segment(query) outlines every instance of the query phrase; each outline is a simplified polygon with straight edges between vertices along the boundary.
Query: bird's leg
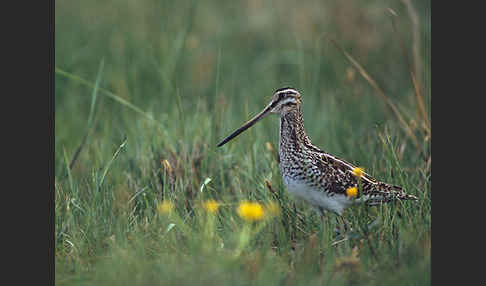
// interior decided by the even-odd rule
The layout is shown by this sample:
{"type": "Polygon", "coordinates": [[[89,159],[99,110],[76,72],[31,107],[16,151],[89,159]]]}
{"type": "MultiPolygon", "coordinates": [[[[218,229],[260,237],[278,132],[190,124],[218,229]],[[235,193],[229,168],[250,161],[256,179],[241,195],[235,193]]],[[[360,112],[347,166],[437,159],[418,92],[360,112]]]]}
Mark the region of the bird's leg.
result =
{"type": "MultiPolygon", "coordinates": [[[[346,229],[345,226],[343,230],[343,225],[341,221],[338,218],[338,217],[335,217],[336,226],[335,231],[336,235],[338,235],[338,236],[342,234],[344,235],[345,231],[346,233],[346,229]]],[[[338,216],[340,217],[342,216],[338,216]]]]}
{"type": "MultiPolygon", "coordinates": [[[[337,226],[335,229],[335,233],[338,235],[343,234],[343,235],[347,232],[349,228],[348,227],[349,223],[346,221],[342,215],[337,215],[339,216],[335,217],[337,226]],[[343,228],[343,230],[341,230],[341,225],[343,228]]],[[[326,213],[326,210],[320,206],[316,206],[314,209],[321,215],[321,222],[323,222],[325,213],[326,213]]]]}
{"type": "MultiPolygon", "coordinates": [[[[314,211],[320,215],[320,219],[322,224],[324,223],[325,215],[327,212],[323,207],[319,206],[313,206],[314,211]]],[[[339,230],[337,229],[335,229],[335,232],[339,234],[339,230]]]]}
{"type": "Polygon", "coordinates": [[[348,227],[349,223],[347,222],[343,216],[339,216],[339,219],[340,217],[342,223],[344,227],[345,232],[349,231],[348,230],[348,229],[352,229],[348,227]]]}
{"type": "Polygon", "coordinates": [[[340,226],[340,222],[339,222],[337,217],[335,217],[336,225],[335,231],[334,229],[335,234],[339,236],[341,233],[340,227],[338,226],[340,226]]]}
{"type": "Polygon", "coordinates": [[[353,229],[348,226],[350,225],[342,215],[338,215],[335,219],[336,219],[336,222],[337,226],[335,230],[335,231],[337,234],[338,235],[342,234],[345,235],[349,231],[353,229]]]}
{"type": "Polygon", "coordinates": [[[324,220],[324,217],[326,212],[322,207],[318,206],[314,206],[312,207],[315,212],[319,215],[320,215],[321,222],[325,221],[324,220]]]}

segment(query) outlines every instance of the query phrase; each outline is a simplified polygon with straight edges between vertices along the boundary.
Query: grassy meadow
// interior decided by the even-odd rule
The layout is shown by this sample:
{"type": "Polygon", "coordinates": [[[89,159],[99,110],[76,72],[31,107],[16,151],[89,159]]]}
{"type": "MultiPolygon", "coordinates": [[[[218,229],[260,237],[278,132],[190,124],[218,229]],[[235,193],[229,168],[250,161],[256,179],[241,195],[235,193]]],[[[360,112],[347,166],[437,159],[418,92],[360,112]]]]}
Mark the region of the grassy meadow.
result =
{"type": "Polygon", "coordinates": [[[431,176],[430,1],[198,1],[192,0],[170,1],[55,1],[55,284],[60,285],[260,285],[426,285],[431,284],[431,176]],[[420,199],[373,207],[357,206],[346,210],[344,216],[354,229],[344,236],[334,232],[339,226],[334,214],[320,216],[309,207],[290,198],[282,182],[276,158],[278,147],[278,116],[270,116],[221,148],[215,148],[219,142],[265,106],[276,88],[292,86],[302,93],[305,128],[314,145],[364,169],[379,180],[402,186],[420,199]]]}

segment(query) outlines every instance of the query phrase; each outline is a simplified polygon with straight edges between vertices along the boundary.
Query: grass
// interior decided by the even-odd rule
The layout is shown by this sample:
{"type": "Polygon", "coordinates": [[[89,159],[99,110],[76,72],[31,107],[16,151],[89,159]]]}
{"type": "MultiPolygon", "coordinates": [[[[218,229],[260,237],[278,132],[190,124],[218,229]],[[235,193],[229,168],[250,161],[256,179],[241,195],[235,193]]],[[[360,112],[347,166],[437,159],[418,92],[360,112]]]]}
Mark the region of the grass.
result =
{"type": "Polygon", "coordinates": [[[55,163],[55,279],[57,285],[212,285],[216,283],[226,285],[351,285],[430,285],[431,210],[430,99],[430,22],[430,2],[413,1],[419,21],[416,27],[409,21],[409,8],[400,1],[309,1],[298,5],[291,1],[247,1],[229,4],[225,1],[110,1],[56,2],[55,163]],[[356,231],[345,241],[333,233],[338,224],[333,213],[320,218],[313,210],[289,197],[282,182],[276,158],[278,146],[278,117],[269,117],[221,148],[215,148],[218,142],[256,113],[266,104],[275,88],[292,85],[302,93],[305,127],[314,144],[365,169],[378,179],[401,186],[421,200],[367,208],[361,205],[347,210],[344,215],[356,231]],[[263,218],[253,222],[238,216],[238,205],[244,201],[277,205],[281,212],[263,218]],[[421,41],[418,56],[409,44],[418,29],[421,41]],[[211,198],[220,204],[216,213],[210,213],[202,205],[211,198]],[[171,213],[158,212],[163,201],[171,201],[175,206],[171,213]],[[372,229],[366,226],[375,219],[378,223],[372,229]],[[414,60],[415,70],[410,67],[407,57],[414,60]]]}

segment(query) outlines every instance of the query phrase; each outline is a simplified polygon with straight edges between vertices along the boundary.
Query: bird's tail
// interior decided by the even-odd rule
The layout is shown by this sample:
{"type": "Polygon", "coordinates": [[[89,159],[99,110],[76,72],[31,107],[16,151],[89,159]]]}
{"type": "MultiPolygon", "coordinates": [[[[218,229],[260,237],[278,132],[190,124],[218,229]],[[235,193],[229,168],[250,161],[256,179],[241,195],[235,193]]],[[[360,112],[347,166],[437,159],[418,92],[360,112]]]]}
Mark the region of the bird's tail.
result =
{"type": "Polygon", "coordinates": [[[377,205],[382,203],[386,203],[398,200],[412,200],[417,201],[418,199],[415,195],[406,194],[402,187],[385,183],[379,182],[371,193],[366,203],[368,205],[377,205]]]}

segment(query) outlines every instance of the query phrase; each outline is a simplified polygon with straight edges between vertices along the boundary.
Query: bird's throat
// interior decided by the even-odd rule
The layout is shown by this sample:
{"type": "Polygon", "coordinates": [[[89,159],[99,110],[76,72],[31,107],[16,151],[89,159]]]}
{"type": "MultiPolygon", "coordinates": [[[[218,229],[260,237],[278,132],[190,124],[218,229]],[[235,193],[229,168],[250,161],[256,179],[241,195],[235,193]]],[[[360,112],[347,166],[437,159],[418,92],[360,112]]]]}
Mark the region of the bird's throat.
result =
{"type": "Polygon", "coordinates": [[[310,141],[305,132],[304,126],[304,122],[302,113],[301,106],[298,107],[282,114],[280,118],[280,131],[279,152],[280,156],[285,156],[289,152],[300,152],[310,141]]]}

